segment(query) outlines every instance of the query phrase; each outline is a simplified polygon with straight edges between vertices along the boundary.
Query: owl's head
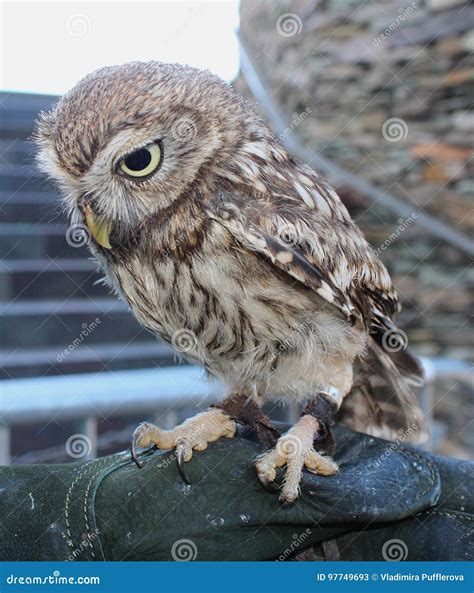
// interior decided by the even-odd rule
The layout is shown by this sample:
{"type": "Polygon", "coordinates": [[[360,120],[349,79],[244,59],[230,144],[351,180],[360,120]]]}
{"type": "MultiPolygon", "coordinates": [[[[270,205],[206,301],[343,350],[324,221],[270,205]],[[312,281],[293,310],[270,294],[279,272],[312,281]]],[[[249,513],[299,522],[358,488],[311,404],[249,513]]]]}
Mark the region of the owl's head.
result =
{"type": "Polygon", "coordinates": [[[155,62],[144,63],[137,62],[119,66],[105,67],[87,76],[61,98],[51,112],[42,115],[38,123],[36,138],[39,145],[38,161],[41,168],[59,184],[74,222],[86,223],[98,244],[107,249],[116,232],[122,234],[137,227],[149,216],[164,212],[212,168],[215,175],[228,174],[236,149],[260,134],[257,129],[266,130],[252,111],[228,85],[211,73],[180,65],[155,62]]]}

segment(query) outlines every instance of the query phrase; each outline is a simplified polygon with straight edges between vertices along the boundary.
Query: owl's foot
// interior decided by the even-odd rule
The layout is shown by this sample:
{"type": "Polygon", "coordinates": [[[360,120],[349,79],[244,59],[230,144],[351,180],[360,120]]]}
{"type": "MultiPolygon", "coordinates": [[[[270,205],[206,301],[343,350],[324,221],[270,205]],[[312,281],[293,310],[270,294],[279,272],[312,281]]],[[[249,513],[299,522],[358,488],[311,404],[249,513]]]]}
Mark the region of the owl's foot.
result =
{"type": "Polygon", "coordinates": [[[152,445],[164,450],[175,448],[175,455],[179,473],[186,483],[190,483],[184,472],[183,463],[191,460],[193,450],[202,451],[206,449],[209,443],[217,440],[222,437],[233,437],[236,431],[236,423],[220,410],[213,409],[194,416],[172,430],[163,430],[153,424],[145,422],[138,426],[133,435],[131,450],[132,458],[138,466],[143,467],[137,458],[136,451],[137,447],[143,448],[152,445]]]}
{"type": "Polygon", "coordinates": [[[280,434],[266,415],[262,411],[259,406],[246,395],[241,393],[230,394],[222,403],[212,405],[223,411],[226,415],[255,432],[260,442],[266,449],[275,446],[279,438],[280,434]]]}
{"type": "Polygon", "coordinates": [[[299,421],[285,434],[279,438],[275,447],[258,458],[256,464],[257,476],[264,487],[268,487],[276,479],[276,469],[286,465],[285,476],[279,499],[285,503],[291,503],[295,501],[299,494],[302,472],[305,467],[312,473],[327,476],[338,473],[338,465],[329,457],[315,451],[313,447],[313,440],[319,428],[319,421],[311,415],[303,415],[299,421]]]}

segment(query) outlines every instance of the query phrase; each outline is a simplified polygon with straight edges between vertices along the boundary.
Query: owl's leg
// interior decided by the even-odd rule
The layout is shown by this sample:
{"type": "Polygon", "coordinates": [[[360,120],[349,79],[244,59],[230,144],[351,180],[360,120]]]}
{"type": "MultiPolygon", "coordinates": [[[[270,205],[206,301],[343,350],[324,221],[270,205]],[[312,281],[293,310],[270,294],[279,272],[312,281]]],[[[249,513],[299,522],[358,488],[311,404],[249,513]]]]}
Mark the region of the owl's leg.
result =
{"type": "Polygon", "coordinates": [[[295,501],[299,494],[302,474],[304,467],[313,473],[326,476],[332,475],[338,472],[338,465],[329,457],[320,453],[314,449],[314,443],[317,436],[325,438],[330,434],[330,425],[332,417],[339,407],[339,402],[334,398],[335,393],[320,393],[305,409],[301,418],[288,432],[279,438],[275,447],[261,455],[257,460],[256,465],[257,475],[263,486],[267,488],[276,479],[276,468],[286,466],[285,476],[280,496],[281,502],[290,503],[295,501]]]}
{"type": "Polygon", "coordinates": [[[229,416],[219,409],[211,409],[188,419],[180,425],[171,430],[164,430],[150,423],[145,422],[140,424],[134,432],[131,449],[132,458],[138,466],[143,467],[137,458],[136,451],[137,447],[143,448],[152,445],[164,450],[175,448],[176,461],[179,473],[185,482],[189,483],[183,468],[183,462],[188,462],[192,457],[193,450],[202,451],[206,449],[209,443],[217,440],[222,437],[233,437],[236,431],[236,423],[229,416]]]}
{"type": "Polygon", "coordinates": [[[246,395],[241,393],[237,393],[229,396],[221,403],[215,405],[215,407],[220,409],[231,418],[255,432],[261,444],[266,448],[275,446],[280,434],[266,415],[262,411],[258,404],[246,395]]]}

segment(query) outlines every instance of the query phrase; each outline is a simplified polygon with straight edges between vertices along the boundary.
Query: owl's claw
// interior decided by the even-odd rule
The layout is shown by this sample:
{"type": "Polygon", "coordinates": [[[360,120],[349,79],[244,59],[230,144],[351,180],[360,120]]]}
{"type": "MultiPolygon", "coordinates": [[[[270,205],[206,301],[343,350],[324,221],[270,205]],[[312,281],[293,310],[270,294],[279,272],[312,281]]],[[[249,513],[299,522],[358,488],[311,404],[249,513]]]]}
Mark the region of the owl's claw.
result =
{"type": "MultiPolygon", "coordinates": [[[[144,467],[144,463],[139,460],[137,451],[137,447],[141,447],[138,443],[142,436],[142,432],[138,430],[143,426],[141,424],[135,431],[133,435],[131,446],[130,448],[131,458],[140,470],[144,467]]],[[[156,449],[156,445],[155,444],[148,450],[156,449]]]]}
{"type": "Polygon", "coordinates": [[[302,473],[304,468],[315,474],[327,476],[337,473],[339,466],[330,458],[322,455],[313,449],[313,442],[314,436],[318,429],[318,423],[316,419],[306,414],[295,426],[278,440],[276,447],[266,452],[257,459],[256,465],[257,475],[263,487],[269,491],[270,486],[274,483],[277,468],[285,467],[285,475],[279,499],[284,504],[291,504],[295,501],[299,494],[302,473]]]}
{"type": "Polygon", "coordinates": [[[144,465],[141,461],[139,461],[136,450],[136,444],[134,440],[133,439],[132,444],[130,450],[131,456],[131,458],[140,470],[141,469],[145,466],[144,465]]]}
{"type": "Polygon", "coordinates": [[[182,441],[177,443],[176,448],[176,461],[178,472],[182,479],[185,484],[190,485],[191,483],[186,474],[184,468],[184,459],[186,446],[184,442],[182,441]]]}
{"type": "Polygon", "coordinates": [[[261,485],[264,489],[266,491],[272,494],[278,492],[280,488],[279,487],[274,481],[270,480],[268,476],[265,474],[257,472],[257,477],[261,485]]]}
{"type": "Polygon", "coordinates": [[[163,430],[152,424],[144,422],[139,425],[133,435],[131,450],[132,459],[140,469],[144,464],[138,459],[137,448],[144,448],[151,445],[161,450],[167,450],[175,448],[175,456],[178,473],[186,484],[191,484],[184,470],[184,463],[189,462],[193,454],[193,450],[202,451],[206,449],[209,443],[217,440],[222,437],[232,437],[236,430],[236,423],[220,410],[215,409],[201,413],[194,417],[187,420],[181,425],[172,430],[163,430]]]}

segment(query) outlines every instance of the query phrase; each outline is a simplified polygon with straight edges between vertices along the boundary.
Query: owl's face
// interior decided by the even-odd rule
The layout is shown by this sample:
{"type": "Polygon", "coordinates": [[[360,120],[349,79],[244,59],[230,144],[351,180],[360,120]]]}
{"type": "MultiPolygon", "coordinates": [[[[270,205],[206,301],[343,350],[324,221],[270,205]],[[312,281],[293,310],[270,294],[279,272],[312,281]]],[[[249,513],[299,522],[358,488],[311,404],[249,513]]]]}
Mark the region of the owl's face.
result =
{"type": "Polygon", "coordinates": [[[42,116],[38,125],[37,140],[40,148],[38,159],[41,168],[59,184],[65,196],[65,201],[74,221],[86,223],[97,241],[103,248],[110,248],[110,243],[137,228],[147,216],[168,208],[203,175],[209,175],[209,169],[225,171],[232,161],[236,149],[246,137],[254,133],[259,121],[233,90],[212,74],[184,66],[151,62],[103,68],[85,78],[63,97],[51,112],[42,116]]]}

